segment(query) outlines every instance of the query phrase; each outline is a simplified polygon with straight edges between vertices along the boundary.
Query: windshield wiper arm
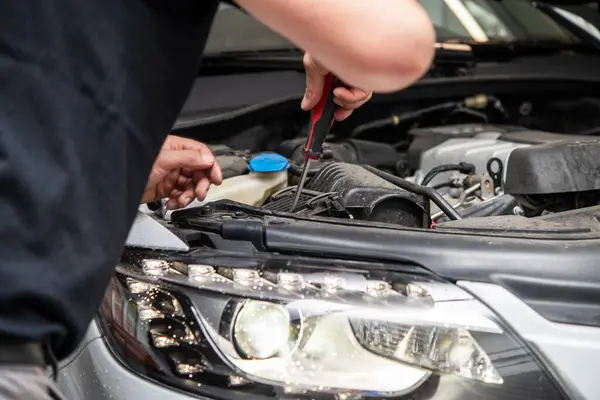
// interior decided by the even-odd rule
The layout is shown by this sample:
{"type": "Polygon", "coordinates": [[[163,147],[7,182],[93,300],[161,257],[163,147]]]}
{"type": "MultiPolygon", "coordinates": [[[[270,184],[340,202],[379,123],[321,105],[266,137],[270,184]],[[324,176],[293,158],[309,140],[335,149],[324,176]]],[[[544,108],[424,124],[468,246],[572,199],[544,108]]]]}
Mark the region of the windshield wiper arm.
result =
{"type": "Polygon", "coordinates": [[[534,6],[547,15],[580,40],[596,50],[600,52],[600,41],[586,30],[563,15],[554,7],[552,5],[536,2],[534,6]]]}

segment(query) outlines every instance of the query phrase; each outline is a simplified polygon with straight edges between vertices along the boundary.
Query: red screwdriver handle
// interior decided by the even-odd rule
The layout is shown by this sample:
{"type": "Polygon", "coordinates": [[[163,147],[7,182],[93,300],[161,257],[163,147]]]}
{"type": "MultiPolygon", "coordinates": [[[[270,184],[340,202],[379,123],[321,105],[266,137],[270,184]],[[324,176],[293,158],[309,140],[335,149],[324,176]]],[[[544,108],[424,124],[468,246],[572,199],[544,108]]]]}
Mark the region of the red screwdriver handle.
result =
{"type": "Polygon", "coordinates": [[[339,81],[330,73],[325,76],[325,83],[322,97],[317,105],[313,108],[311,118],[311,125],[308,137],[303,152],[304,157],[315,160],[320,158],[324,142],[334,121],[334,113],[336,108],[333,91],[339,81]]]}

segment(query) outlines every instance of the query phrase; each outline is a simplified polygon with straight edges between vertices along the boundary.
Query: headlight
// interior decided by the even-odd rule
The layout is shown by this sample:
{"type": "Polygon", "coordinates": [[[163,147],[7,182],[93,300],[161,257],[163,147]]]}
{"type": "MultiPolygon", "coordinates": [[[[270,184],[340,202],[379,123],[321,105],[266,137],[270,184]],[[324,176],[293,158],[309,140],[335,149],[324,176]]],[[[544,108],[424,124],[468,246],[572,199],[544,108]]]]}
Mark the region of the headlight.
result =
{"type": "Polygon", "coordinates": [[[158,258],[138,253],[119,265],[102,307],[99,320],[111,347],[124,363],[146,376],[201,394],[225,398],[237,392],[272,398],[329,398],[386,398],[455,400],[462,399],[561,399],[555,387],[524,346],[502,327],[486,307],[456,286],[425,274],[420,270],[401,266],[312,259],[291,260],[275,257],[249,258],[202,253],[191,260],[158,258]]]}

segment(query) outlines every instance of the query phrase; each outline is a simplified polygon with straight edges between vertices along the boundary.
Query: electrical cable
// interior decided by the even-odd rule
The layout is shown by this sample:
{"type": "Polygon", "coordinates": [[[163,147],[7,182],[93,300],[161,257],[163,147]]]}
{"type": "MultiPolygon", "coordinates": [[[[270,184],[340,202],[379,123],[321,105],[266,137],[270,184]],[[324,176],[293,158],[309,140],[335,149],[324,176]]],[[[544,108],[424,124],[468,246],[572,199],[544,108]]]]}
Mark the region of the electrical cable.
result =
{"type": "Polygon", "coordinates": [[[397,126],[403,124],[413,123],[430,114],[447,111],[451,111],[451,115],[460,113],[464,113],[482,120],[484,123],[488,121],[488,117],[484,112],[476,110],[484,110],[489,106],[495,109],[506,121],[508,114],[499,99],[491,95],[476,95],[465,98],[461,101],[450,101],[420,109],[399,114],[395,114],[378,120],[368,122],[358,126],[352,131],[350,137],[355,138],[363,134],[364,132],[389,126],[397,126]]]}
{"type": "Polygon", "coordinates": [[[461,106],[462,102],[452,101],[408,112],[398,115],[394,115],[373,121],[360,125],[353,130],[350,136],[355,138],[361,135],[365,132],[373,129],[382,128],[388,126],[395,126],[412,121],[416,120],[430,113],[452,110],[461,106]]]}

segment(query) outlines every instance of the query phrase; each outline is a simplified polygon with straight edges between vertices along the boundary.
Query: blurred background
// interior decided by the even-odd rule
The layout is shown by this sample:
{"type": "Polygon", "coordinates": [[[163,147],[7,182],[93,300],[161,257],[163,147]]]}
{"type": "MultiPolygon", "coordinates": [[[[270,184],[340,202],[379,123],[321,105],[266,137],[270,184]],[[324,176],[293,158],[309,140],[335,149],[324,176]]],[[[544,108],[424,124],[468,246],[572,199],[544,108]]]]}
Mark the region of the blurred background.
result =
{"type": "MultiPolygon", "coordinates": [[[[544,39],[566,41],[573,40],[573,36],[551,18],[533,6],[531,1],[517,0],[506,0],[502,1],[488,0],[419,0],[420,4],[425,8],[435,26],[438,41],[472,41],[483,42],[492,41],[539,40],[544,39]]],[[[255,50],[271,50],[294,47],[288,41],[270,30],[249,16],[231,6],[223,4],[215,22],[207,47],[206,55],[210,56],[216,53],[255,50]]],[[[600,14],[594,1],[588,4],[562,5],[555,7],[564,16],[599,38],[600,14]]]]}

